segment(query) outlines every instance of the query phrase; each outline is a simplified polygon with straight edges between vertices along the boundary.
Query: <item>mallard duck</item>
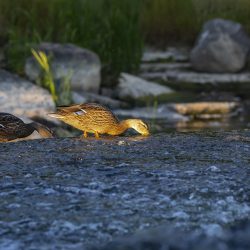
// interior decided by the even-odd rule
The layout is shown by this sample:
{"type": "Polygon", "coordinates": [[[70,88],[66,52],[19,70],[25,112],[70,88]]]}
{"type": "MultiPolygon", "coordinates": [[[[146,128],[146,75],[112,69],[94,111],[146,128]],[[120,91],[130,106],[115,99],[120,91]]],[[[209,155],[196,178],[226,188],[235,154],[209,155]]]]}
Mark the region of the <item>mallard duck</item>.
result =
{"type": "Polygon", "coordinates": [[[56,118],[82,131],[85,138],[88,136],[88,133],[94,133],[96,138],[99,138],[99,134],[119,135],[126,131],[127,129],[132,128],[141,134],[146,136],[149,135],[149,131],[148,127],[142,120],[138,119],[130,119],[119,121],[118,119],[108,108],[96,103],[88,103],[84,104],[81,104],[64,107],[59,107],[56,113],[47,114],[52,117],[56,118]]]}
{"type": "Polygon", "coordinates": [[[1,113],[0,111],[0,142],[4,142],[13,140],[19,138],[23,138],[28,136],[32,134],[35,130],[42,136],[47,138],[48,137],[52,137],[52,132],[46,127],[38,123],[34,122],[26,124],[22,120],[15,116],[11,114],[7,113],[1,113]]]}

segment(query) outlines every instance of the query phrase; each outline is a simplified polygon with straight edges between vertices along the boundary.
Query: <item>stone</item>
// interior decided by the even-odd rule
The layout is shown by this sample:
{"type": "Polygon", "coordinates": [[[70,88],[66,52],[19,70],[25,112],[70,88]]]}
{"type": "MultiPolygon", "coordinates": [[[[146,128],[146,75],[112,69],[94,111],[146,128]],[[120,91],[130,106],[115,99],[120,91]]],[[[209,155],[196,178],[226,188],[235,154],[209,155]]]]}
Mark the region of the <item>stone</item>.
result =
{"type": "Polygon", "coordinates": [[[177,103],[173,105],[174,110],[183,115],[195,115],[193,116],[202,115],[212,115],[216,114],[221,115],[227,115],[235,111],[239,108],[239,103],[235,102],[197,102],[193,103],[177,103]]]}
{"type": "Polygon", "coordinates": [[[248,235],[250,234],[250,219],[245,221],[241,221],[232,226],[230,226],[226,229],[224,229],[218,224],[205,225],[208,228],[206,233],[189,231],[179,230],[166,226],[163,226],[155,229],[147,230],[137,233],[134,235],[117,239],[103,246],[92,246],[89,250],[139,250],[147,249],[154,250],[172,249],[179,250],[212,250],[210,249],[219,250],[233,250],[237,249],[248,250],[250,247],[250,240],[248,235]]]}
{"type": "Polygon", "coordinates": [[[13,114],[17,116],[24,116],[30,118],[38,117],[49,120],[51,119],[46,114],[55,110],[55,105],[53,100],[50,94],[47,90],[40,87],[14,74],[12,74],[4,70],[0,69],[0,102],[1,112],[5,112],[13,114]]]}
{"type": "Polygon", "coordinates": [[[73,103],[85,103],[89,102],[93,103],[99,103],[103,105],[107,106],[112,109],[126,107],[128,107],[128,104],[124,102],[114,99],[111,98],[106,96],[100,95],[93,93],[85,92],[87,93],[80,94],[77,92],[73,91],[72,93],[72,97],[73,103]]]}
{"type": "Polygon", "coordinates": [[[201,91],[209,91],[214,90],[227,91],[236,93],[245,94],[250,90],[250,72],[234,73],[223,73],[225,74],[217,73],[206,73],[196,72],[188,70],[182,69],[176,69],[174,70],[170,70],[159,72],[145,72],[140,74],[140,76],[150,81],[158,81],[165,85],[170,87],[176,90],[201,91]]]}
{"type": "Polygon", "coordinates": [[[158,72],[172,71],[185,70],[190,70],[191,66],[190,63],[184,62],[183,63],[179,62],[180,63],[142,63],[140,66],[140,73],[158,72]]]}
{"type": "Polygon", "coordinates": [[[181,122],[186,122],[190,120],[188,117],[179,113],[173,108],[173,104],[162,104],[156,107],[149,107],[151,106],[145,107],[141,107],[130,109],[118,109],[114,110],[114,113],[118,116],[136,118],[153,120],[157,119],[158,120],[165,120],[169,123],[173,123],[183,121],[181,122]]]}
{"type": "MultiPolygon", "coordinates": [[[[54,77],[56,81],[60,81],[66,78],[70,79],[72,91],[73,90],[83,93],[87,91],[91,92],[98,93],[100,87],[101,77],[100,73],[101,65],[99,57],[93,52],[89,50],[70,44],[43,43],[41,43],[36,49],[36,50],[45,52],[50,59],[51,66],[54,77]]],[[[41,71],[40,67],[34,58],[35,57],[31,57],[26,60],[25,69],[26,74],[30,80],[35,81],[40,77],[41,71]]]]}
{"type": "Polygon", "coordinates": [[[119,99],[124,100],[134,100],[146,98],[158,97],[164,95],[169,95],[174,93],[174,91],[168,87],[160,85],[160,84],[152,82],[147,81],[143,79],[126,73],[122,73],[118,84],[116,88],[116,92],[119,99]]]}
{"type": "Polygon", "coordinates": [[[195,46],[191,52],[190,59],[193,69],[204,72],[221,73],[233,73],[238,72],[243,69],[246,64],[247,60],[248,53],[250,49],[250,39],[240,24],[232,21],[220,19],[214,19],[205,23],[198,39],[195,46]]]}
{"type": "Polygon", "coordinates": [[[146,49],[143,54],[142,58],[142,62],[150,62],[169,61],[180,62],[184,62],[188,61],[189,57],[189,50],[190,49],[182,47],[184,48],[168,47],[165,51],[157,50],[150,48],[146,48],[146,49]]]}

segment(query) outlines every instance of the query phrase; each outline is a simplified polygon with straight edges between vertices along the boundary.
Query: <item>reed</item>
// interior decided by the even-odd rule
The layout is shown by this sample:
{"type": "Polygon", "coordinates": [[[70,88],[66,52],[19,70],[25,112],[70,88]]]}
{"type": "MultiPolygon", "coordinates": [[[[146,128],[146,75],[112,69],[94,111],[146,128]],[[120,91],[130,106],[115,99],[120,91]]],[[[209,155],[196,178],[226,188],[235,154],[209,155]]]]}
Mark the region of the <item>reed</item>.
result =
{"type": "Polygon", "coordinates": [[[113,0],[52,0],[48,1],[44,0],[8,0],[10,1],[0,0],[1,17],[0,21],[3,20],[6,28],[1,35],[3,38],[8,40],[8,46],[7,53],[9,60],[8,67],[20,73],[24,72],[23,71],[24,60],[29,53],[29,48],[34,46],[42,41],[66,43],[74,43],[78,45],[92,50],[100,56],[103,66],[104,85],[113,85],[121,71],[134,72],[139,68],[143,45],[143,40],[140,31],[140,21],[139,17],[141,0],[125,0],[121,1],[113,0]]]}
{"type": "Polygon", "coordinates": [[[212,18],[218,17],[230,19],[242,23],[250,35],[250,0],[244,0],[150,0],[38,0],[0,0],[0,45],[7,43],[6,50],[8,61],[8,68],[22,74],[23,72],[25,58],[30,54],[30,48],[43,41],[66,43],[73,43],[92,50],[100,56],[103,67],[103,85],[113,87],[121,71],[134,73],[138,70],[144,43],[156,46],[165,47],[169,45],[183,44],[192,45],[203,23],[212,18]]]}

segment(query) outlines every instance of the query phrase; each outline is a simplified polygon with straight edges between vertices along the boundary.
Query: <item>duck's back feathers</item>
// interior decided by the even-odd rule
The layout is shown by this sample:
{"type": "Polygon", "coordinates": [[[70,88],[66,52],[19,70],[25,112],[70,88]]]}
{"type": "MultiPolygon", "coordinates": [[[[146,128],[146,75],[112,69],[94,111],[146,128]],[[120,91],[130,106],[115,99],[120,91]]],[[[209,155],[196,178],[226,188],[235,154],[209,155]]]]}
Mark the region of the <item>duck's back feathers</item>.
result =
{"type": "Polygon", "coordinates": [[[0,111],[0,141],[7,141],[22,137],[23,137],[29,132],[26,125],[22,120],[15,116],[11,114],[7,113],[1,113],[0,111]]]}
{"type": "Polygon", "coordinates": [[[56,112],[48,115],[63,120],[64,122],[81,130],[90,132],[92,131],[96,131],[100,133],[106,133],[109,129],[109,128],[113,126],[117,126],[119,122],[115,115],[108,108],[96,103],[88,103],[84,104],[80,104],[69,106],[64,106],[58,107],[56,112]]]}
{"type": "Polygon", "coordinates": [[[1,113],[0,111],[0,142],[4,142],[14,140],[18,138],[22,138],[26,137],[30,135],[36,130],[43,137],[47,137],[45,138],[51,137],[53,136],[51,131],[45,126],[34,122],[26,124],[22,120],[15,116],[11,114],[7,113],[1,113]]]}

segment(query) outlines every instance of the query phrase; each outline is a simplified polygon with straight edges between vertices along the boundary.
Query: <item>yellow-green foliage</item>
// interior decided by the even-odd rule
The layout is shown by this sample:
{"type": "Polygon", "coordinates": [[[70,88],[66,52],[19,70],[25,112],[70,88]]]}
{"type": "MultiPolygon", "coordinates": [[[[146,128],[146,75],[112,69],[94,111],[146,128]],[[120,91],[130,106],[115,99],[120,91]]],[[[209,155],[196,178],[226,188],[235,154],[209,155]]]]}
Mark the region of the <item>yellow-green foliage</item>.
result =
{"type": "Polygon", "coordinates": [[[72,100],[71,91],[71,85],[70,83],[72,75],[71,71],[64,79],[61,79],[59,86],[57,88],[55,82],[48,58],[46,55],[43,51],[35,51],[34,49],[30,49],[33,55],[40,67],[43,71],[42,78],[38,79],[41,85],[45,88],[49,90],[51,94],[53,99],[57,105],[67,105],[71,104],[72,100]]]}
{"type": "Polygon", "coordinates": [[[48,59],[45,53],[41,51],[36,52],[34,49],[31,49],[31,51],[34,57],[43,71],[44,72],[42,81],[42,85],[49,90],[52,96],[54,101],[57,102],[58,98],[56,92],[56,90],[52,72],[51,71],[48,59]]]}

